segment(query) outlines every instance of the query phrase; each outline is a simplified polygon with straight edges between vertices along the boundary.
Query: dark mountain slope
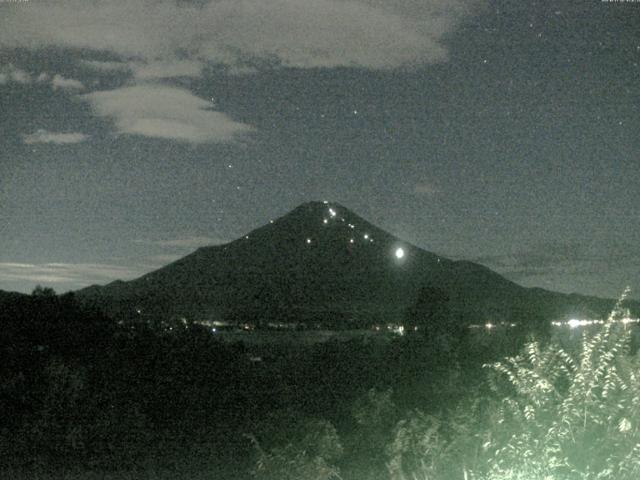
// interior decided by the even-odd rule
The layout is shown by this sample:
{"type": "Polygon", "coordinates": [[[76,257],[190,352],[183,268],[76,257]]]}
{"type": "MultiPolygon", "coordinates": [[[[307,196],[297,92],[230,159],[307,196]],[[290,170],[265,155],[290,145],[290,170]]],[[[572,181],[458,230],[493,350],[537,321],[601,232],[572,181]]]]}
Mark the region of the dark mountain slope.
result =
{"type": "Polygon", "coordinates": [[[111,314],[130,316],[138,310],[144,315],[167,317],[180,316],[195,319],[249,320],[301,320],[343,325],[354,323],[369,324],[376,321],[399,321],[422,287],[432,286],[443,290],[449,298],[452,310],[465,322],[503,321],[537,321],[591,311],[602,315],[612,305],[611,301],[575,296],[568,296],[542,290],[523,288],[483,266],[465,261],[452,261],[416,247],[378,228],[337,203],[309,202],[298,207],[288,214],[228,244],[202,248],[171,264],[129,282],[117,281],[103,287],[95,286],[76,292],[83,301],[99,305],[111,314]],[[399,248],[403,255],[398,259],[399,248]]]}

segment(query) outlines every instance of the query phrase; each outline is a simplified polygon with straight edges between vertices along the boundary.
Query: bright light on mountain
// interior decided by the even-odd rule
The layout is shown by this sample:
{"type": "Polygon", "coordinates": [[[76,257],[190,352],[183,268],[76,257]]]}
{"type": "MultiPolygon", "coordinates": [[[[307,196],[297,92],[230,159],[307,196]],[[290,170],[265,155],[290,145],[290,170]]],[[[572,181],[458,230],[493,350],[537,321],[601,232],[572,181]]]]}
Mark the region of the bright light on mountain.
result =
{"type": "Polygon", "coordinates": [[[403,248],[400,247],[396,249],[395,254],[396,258],[401,259],[405,256],[405,252],[403,248]]]}

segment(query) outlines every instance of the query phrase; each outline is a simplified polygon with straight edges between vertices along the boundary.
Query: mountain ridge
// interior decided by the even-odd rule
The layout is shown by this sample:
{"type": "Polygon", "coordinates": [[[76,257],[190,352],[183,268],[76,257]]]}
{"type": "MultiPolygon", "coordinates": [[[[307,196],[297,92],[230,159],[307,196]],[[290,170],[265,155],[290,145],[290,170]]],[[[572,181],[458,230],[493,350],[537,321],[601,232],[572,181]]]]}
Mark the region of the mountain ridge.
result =
{"type": "Polygon", "coordinates": [[[387,321],[399,322],[424,286],[441,289],[449,299],[453,313],[465,323],[512,321],[535,323],[570,315],[605,315],[614,300],[562,294],[541,289],[529,289],[516,284],[485,266],[464,260],[455,261],[422,249],[379,228],[337,202],[314,201],[301,204],[288,213],[226,244],[202,247],[167,265],[128,282],[116,281],[104,286],[91,286],[76,292],[80,299],[99,306],[111,314],[128,316],[140,312],[153,316],[236,321],[274,319],[336,325],[362,325],[387,321]]]}

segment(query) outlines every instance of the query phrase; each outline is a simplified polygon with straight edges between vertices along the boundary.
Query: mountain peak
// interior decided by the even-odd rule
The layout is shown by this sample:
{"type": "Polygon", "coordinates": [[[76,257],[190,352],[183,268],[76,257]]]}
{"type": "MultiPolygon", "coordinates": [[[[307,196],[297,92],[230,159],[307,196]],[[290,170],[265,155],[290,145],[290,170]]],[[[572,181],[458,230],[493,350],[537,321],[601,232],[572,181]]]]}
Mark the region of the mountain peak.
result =
{"type": "Polygon", "coordinates": [[[326,201],[309,201],[301,204],[288,213],[264,226],[251,232],[244,237],[259,242],[273,242],[280,243],[284,240],[290,245],[317,244],[321,242],[326,244],[335,243],[350,245],[371,244],[377,241],[386,243],[400,241],[387,232],[375,226],[339,203],[325,200],[326,201]]]}
{"type": "Polygon", "coordinates": [[[327,216],[335,216],[330,212],[334,212],[337,215],[338,210],[350,215],[354,214],[338,203],[326,200],[321,201],[310,201],[300,204],[283,217],[305,215],[312,215],[323,214],[327,216]]]}
{"type": "Polygon", "coordinates": [[[379,322],[400,322],[406,310],[415,300],[424,286],[433,286],[442,290],[450,300],[452,311],[466,322],[480,323],[495,319],[523,321],[535,311],[535,318],[558,316],[569,302],[559,294],[530,292],[484,267],[468,262],[454,262],[412,245],[377,227],[337,202],[327,201],[310,201],[300,205],[288,213],[228,244],[202,248],[173,263],[130,282],[114,283],[102,288],[87,289],[79,295],[101,302],[109,311],[127,314],[141,310],[160,317],[181,316],[197,319],[256,320],[289,318],[298,321],[346,325],[379,322]]]}
{"type": "Polygon", "coordinates": [[[356,222],[373,228],[377,228],[349,209],[337,202],[323,200],[325,201],[310,201],[301,204],[278,220],[310,221],[320,225],[328,225],[341,223],[354,224],[356,222]]]}

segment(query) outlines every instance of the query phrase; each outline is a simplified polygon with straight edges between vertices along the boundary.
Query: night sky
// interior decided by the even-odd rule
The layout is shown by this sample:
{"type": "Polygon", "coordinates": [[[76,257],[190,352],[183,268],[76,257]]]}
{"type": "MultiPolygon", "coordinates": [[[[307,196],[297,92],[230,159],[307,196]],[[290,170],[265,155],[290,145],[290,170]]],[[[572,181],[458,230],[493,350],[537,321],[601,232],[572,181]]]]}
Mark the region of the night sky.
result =
{"type": "Polygon", "coordinates": [[[423,248],[448,257],[480,262],[522,285],[602,296],[617,296],[629,284],[640,299],[640,2],[419,0],[222,0],[218,1],[112,0],[0,1],[0,289],[27,292],[40,283],[61,292],[116,279],[130,279],[157,268],[202,246],[228,242],[310,200],[336,201],[389,232],[423,248]]]}

